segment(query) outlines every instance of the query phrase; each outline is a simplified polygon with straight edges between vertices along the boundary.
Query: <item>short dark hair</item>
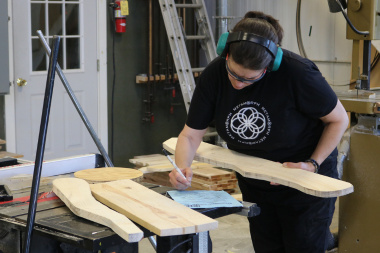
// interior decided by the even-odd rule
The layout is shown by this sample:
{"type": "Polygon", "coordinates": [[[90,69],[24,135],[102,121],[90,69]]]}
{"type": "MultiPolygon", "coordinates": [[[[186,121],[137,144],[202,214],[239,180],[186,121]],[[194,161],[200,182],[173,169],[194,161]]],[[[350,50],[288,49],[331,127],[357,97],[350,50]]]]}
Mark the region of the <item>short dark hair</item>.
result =
{"type": "MultiPolygon", "coordinates": [[[[246,13],[243,19],[236,24],[232,31],[233,32],[237,32],[241,31],[256,34],[272,41],[278,45],[281,46],[283,35],[283,29],[279,23],[280,22],[271,16],[267,15],[262,12],[251,11],[246,13]]],[[[247,69],[256,70],[261,70],[268,66],[273,59],[272,55],[262,46],[251,42],[243,41],[231,43],[229,49],[229,54],[236,63],[247,69]]]]}

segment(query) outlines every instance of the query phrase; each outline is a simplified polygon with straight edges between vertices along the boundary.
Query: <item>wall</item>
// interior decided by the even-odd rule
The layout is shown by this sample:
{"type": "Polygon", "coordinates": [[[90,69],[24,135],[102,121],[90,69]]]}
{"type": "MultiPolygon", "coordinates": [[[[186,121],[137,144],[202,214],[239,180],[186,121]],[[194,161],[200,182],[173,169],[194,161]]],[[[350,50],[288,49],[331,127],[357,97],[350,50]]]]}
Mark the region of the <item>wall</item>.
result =
{"type": "MultiPolygon", "coordinates": [[[[341,13],[330,13],[327,0],[308,0],[301,3],[301,32],[305,50],[309,59],[315,61],[320,70],[326,79],[334,89],[348,89],[348,84],[350,80],[350,66],[352,50],[352,41],[346,39],[346,21],[341,13]],[[337,61],[342,63],[324,62],[320,61],[337,61]]],[[[284,37],[282,47],[299,54],[296,37],[296,16],[297,0],[240,0],[238,1],[228,0],[228,15],[237,17],[228,25],[230,30],[242,18],[247,11],[252,10],[261,11],[278,19],[284,30],[284,37]]],[[[204,0],[211,7],[213,0],[204,0]]],[[[208,10],[212,16],[213,10],[208,10]]]]}
{"type": "MultiPolygon", "coordinates": [[[[0,74],[0,132],[0,139],[5,140],[5,113],[4,108],[5,110],[4,96],[2,95],[9,93],[9,61],[8,28],[8,1],[0,1],[0,34],[2,34],[0,41],[0,67],[1,65],[0,74]]],[[[1,150],[5,150],[4,145],[1,150]]]]}
{"type": "MultiPolygon", "coordinates": [[[[177,95],[173,102],[183,103],[181,106],[175,106],[173,114],[170,114],[170,91],[164,90],[164,84],[157,84],[155,88],[156,92],[156,103],[153,108],[155,119],[154,123],[143,123],[142,118],[144,117],[145,107],[143,100],[147,98],[146,93],[147,89],[145,84],[136,84],[135,79],[137,74],[148,73],[148,1],[141,2],[139,1],[129,1],[130,14],[127,18],[126,34],[116,34],[115,43],[116,79],[114,103],[114,157],[113,161],[115,166],[129,167],[132,165],[127,161],[134,156],[158,153],[162,153],[162,142],[172,137],[178,136],[185,123],[186,117],[186,112],[180,92],[177,86],[177,95]]],[[[109,126],[109,153],[111,150],[110,145],[112,144],[111,135],[112,128],[110,123],[113,73],[112,64],[112,28],[109,16],[108,18],[107,44],[108,60],[108,104],[109,126]]],[[[167,39],[165,32],[165,28],[162,19],[161,32],[161,61],[163,64],[166,57],[165,46],[167,39]]],[[[157,50],[158,34],[153,40],[157,50]]],[[[161,15],[159,11],[154,15],[161,15]]],[[[152,1],[155,3],[159,2],[154,0],[152,1]]]]}
{"type": "MultiPolygon", "coordinates": [[[[148,0],[147,2],[136,4],[130,1],[130,14],[127,18],[127,33],[121,35],[117,33],[115,42],[116,64],[116,82],[114,104],[114,160],[115,166],[130,166],[128,160],[134,156],[161,152],[161,143],[168,138],[178,135],[186,121],[186,112],[183,105],[175,108],[173,114],[169,114],[169,93],[163,89],[163,84],[156,85],[156,103],[154,107],[155,124],[142,123],[145,107],[143,101],[146,97],[146,84],[135,84],[135,75],[148,72],[148,0]]],[[[322,73],[334,89],[346,89],[349,82],[352,42],[345,39],[346,23],[341,13],[333,14],[329,12],[327,1],[312,0],[302,1],[301,18],[301,31],[305,49],[309,58],[315,60],[322,73]],[[339,61],[345,63],[335,63],[330,61],[339,61]]],[[[269,14],[280,20],[285,32],[283,43],[283,48],[299,53],[296,39],[295,26],[297,0],[242,0],[236,1],[228,0],[229,15],[237,17],[230,24],[230,29],[243,16],[247,10],[258,10],[269,14]]],[[[107,41],[108,45],[108,88],[109,118],[111,114],[112,62],[112,33],[109,25],[107,41]]],[[[215,0],[205,0],[211,24],[215,31],[215,0]]],[[[165,62],[165,45],[167,40],[164,26],[162,21],[160,29],[162,34],[161,39],[161,62],[165,62]]],[[[182,102],[180,91],[177,86],[177,101],[182,102]]],[[[200,54],[201,66],[206,65],[204,57],[200,54]]],[[[155,40],[157,41],[158,31],[156,30],[155,40]]],[[[113,143],[109,134],[109,144],[113,143]]],[[[157,10],[155,15],[162,15],[157,10]]],[[[111,134],[111,124],[108,130],[111,134]]]]}
{"type": "Polygon", "coordinates": [[[8,2],[6,1],[0,1],[0,32],[3,36],[0,37],[0,67],[1,65],[0,72],[0,94],[5,94],[9,93],[9,61],[8,30],[8,2]]]}

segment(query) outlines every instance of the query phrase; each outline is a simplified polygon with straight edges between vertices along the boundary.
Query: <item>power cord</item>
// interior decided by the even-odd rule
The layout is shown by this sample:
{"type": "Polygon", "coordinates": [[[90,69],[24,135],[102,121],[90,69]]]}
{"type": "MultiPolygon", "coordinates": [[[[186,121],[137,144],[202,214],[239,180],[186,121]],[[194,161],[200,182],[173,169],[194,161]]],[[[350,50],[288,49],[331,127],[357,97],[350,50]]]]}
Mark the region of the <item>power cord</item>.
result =
{"type": "Polygon", "coordinates": [[[191,238],[188,239],[178,244],[167,253],[173,253],[177,248],[186,243],[191,241],[191,238]]]}

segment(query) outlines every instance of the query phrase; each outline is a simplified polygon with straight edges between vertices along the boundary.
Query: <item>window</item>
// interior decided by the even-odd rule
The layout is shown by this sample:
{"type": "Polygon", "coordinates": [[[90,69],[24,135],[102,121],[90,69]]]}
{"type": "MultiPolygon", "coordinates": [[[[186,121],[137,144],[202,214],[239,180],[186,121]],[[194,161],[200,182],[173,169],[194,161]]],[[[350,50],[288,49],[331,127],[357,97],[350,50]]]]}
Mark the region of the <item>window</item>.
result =
{"type": "Polygon", "coordinates": [[[46,71],[48,66],[48,59],[46,56],[45,50],[38,37],[36,31],[41,30],[51,47],[54,34],[61,36],[60,50],[59,53],[58,62],[62,69],[63,70],[81,69],[82,53],[81,47],[83,43],[82,38],[83,38],[81,28],[81,9],[82,5],[81,1],[77,0],[31,0],[31,29],[32,67],[32,71],[46,71]]]}

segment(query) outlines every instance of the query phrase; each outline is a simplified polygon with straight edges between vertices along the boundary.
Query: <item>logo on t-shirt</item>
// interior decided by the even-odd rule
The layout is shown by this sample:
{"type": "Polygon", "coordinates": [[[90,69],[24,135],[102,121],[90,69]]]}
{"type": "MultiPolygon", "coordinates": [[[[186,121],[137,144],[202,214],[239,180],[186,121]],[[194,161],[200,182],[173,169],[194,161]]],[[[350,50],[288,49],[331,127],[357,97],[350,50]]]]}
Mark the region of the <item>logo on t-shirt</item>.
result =
{"type": "Polygon", "coordinates": [[[249,101],[242,103],[233,108],[232,112],[228,114],[225,125],[227,133],[232,139],[236,138],[239,143],[252,145],[260,143],[264,141],[270,133],[271,129],[271,122],[267,110],[257,102],[249,101]]]}

